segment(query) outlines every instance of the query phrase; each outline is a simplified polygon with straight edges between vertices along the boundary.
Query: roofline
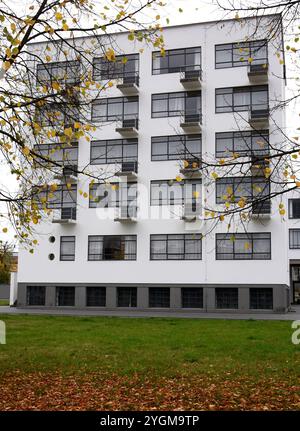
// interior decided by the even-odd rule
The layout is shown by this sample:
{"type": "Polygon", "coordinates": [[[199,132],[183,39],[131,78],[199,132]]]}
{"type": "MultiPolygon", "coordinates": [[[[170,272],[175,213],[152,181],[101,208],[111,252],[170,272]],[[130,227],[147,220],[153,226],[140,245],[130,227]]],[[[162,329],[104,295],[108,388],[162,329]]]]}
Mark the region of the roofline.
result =
{"type": "MultiPolygon", "coordinates": [[[[195,22],[168,26],[166,27],[162,27],[164,31],[170,29],[186,27],[200,25],[214,24],[218,23],[223,22],[238,21],[236,18],[228,18],[226,19],[222,19],[207,21],[195,22]]],[[[282,18],[282,13],[274,13],[272,14],[266,14],[246,17],[242,17],[239,19],[245,19],[249,20],[263,18],[278,17],[282,18]]],[[[117,35],[125,35],[131,32],[127,30],[125,31],[120,31],[116,32],[99,34],[99,36],[103,36],[108,35],[112,36],[117,35]]],[[[73,37],[73,38],[69,37],[64,39],[64,40],[68,41],[76,39],[76,40],[81,39],[90,38],[94,36],[83,34],[82,36],[73,37]]],[[[40,41],[38,42],[31,42],[27,44],[31,46],[44,44],[49,42],[47,41],[40,41]]],[[[62,39],[56,39],[59,41],[62,39]]],[[[50,42],[56,42],[54,40],[50,42]]]]}

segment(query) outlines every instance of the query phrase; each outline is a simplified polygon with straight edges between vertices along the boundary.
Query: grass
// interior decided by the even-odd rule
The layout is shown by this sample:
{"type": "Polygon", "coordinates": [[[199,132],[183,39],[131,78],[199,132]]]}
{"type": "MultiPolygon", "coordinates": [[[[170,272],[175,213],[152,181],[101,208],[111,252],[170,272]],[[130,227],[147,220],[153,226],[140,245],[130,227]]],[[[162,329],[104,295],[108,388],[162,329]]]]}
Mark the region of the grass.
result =
{"type": "Polygon", "coordinates": [[[104,410],[129,409],[251,409],[300,409],[299,385],[300,365],[300,347],[291,343],[291,322],[281,321],[226,320],[158,318],[78,317],[11,315],[0,315],[0,319],[6,323],[7,345],[0,345],[0,410],[44,409],[48,410],[67,409],[100,409],[104,410]]]}
{"type": "Polygon", "coordinates": [[[9,304],[9,300],[1,299],[0,300],[0,306],[8,306],[9,304]]]}

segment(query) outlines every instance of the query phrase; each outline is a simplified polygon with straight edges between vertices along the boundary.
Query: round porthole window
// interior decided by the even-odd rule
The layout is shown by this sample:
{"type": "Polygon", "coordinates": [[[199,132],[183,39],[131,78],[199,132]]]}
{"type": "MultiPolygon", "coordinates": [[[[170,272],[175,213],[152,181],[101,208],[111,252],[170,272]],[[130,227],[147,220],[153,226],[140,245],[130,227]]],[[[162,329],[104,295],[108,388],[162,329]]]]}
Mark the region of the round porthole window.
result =
{"type": "Polygon", "coordinates": [[[50,236],[49,238],[49,242],[52,243],[56,242],[55,241],[55,237],[54,236],[50,236]]]}
{"type": "Polygon", "coordinates": [[[50,259],[48,260],[52,260],[50,261],[54,260],[55,256],[52,252],[51,254],[49,254],[48,258],[50,259]]]}

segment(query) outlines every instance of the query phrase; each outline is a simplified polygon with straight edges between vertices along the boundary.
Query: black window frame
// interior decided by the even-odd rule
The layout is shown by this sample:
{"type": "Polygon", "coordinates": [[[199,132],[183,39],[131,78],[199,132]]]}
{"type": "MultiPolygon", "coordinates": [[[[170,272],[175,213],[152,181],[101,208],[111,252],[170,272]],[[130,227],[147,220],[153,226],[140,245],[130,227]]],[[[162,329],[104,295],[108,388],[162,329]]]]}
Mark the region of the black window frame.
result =
{"type": "Polygon", "coordinates": [[[202,233],[195,233],[191,234],[150,234],[150,261],[160,261],[191,260],[202,260],[202,233]],[[156,241],[160,242],[165,241],[166,247],[166,253],[152,253],[152,244],[156,241]],[[176,253],[169,252],[170,245],[172,244],[172,241],[179,241],[183,242],[183,253],[176,253]],[[187,244],[188,240],[190,243],[191,241],[196,242],[200,244],[200,250],[198,253],[186,252],[187,244]],[[160,256],[162,255],[167,257],[155,258],[155,256],[160,256]],[[191,255],[197,255],[197,257],[191,257],[191,255]],[[181,254],[183,257],[177,257],[181,254]],[[177,258],[172,258],[172,256],[176,256],[177,258]]]}
{"type": "Polygon", "coordinates": [[[168,206],[177,205],[183,205],[187,203],[190,203],[196,206],[201,202],[202,186],[202,181],[199,177],[199,179],[185,180],[178,182],[175,180],[150,180],[150,206],[155,206],[170,205],[168,206]],[[171,198],[169,189],[167,195],[167,200],[164,200],[160,195],[158,203],[154,203],[152,186],[156,184],[161,184],[163,185],[167,183],[168,189],[174,186],[179,187],[184,187],[188,185],[192,185],[192,193],[191,197],[187,196],[186,190],[184,188],[182,194],[181,192],[181,197],[178,201],[171,198]],[[200,193],[199,197],[194,197],[194,192],[197,191],[197,185],[200,189],[199,193],[200,193]]]}
{"type": "Polygon", "coordinates": [[[70,261],[75,261],[76,245],[76,237],[75,235],[69,236],[71,235],[63,235],[65,236],[60,236],[60,261],[65,261],[63,262],[70,261]],[[74,252],[69,254],[70,253],[67,254],[62,252],[62,244],[65,243],[72,243],[74,248],[74,252]]]}
{"type": "Polygon", "coordinates": [[[248,233],[236,233],[232,234],[228,233],[225,234],[221,233],[216,233],[215,240],[216,260],[223,261],[228,261],[238,260],[236,261],[245,260],[272,260],[272,251],[271,232],[256,232],[252,233],[246,232],[248,233]],[[249,244],[251,241],[251,252],[240,253],[242,252],[235,252],[235,238],[240,239],[245,239],[249,244]],[[269,244],[269,252],[261,252],[257,253],[253,252],[254,239],[259,240],[268,240],[269,244]],[[218,241],[224,241],[224,239],[232,242],[233,246],[233,251],[226,253],[222,252],[218,252],[218,241]],[[224,255],[227,254],[232,258],[220,258],[220,255],[224,255]],[[259,255],[268,255],[268,257],[264,257],[260,258],[259,255]]]}
{"type": "Polygon", "coordinates": [[[294,202],[299,203],[299,209],[300,207],[300,198],[292,198],[288,200],[288,215],[289,219],[300,219],[300,210],[299,213],[299,217],[295,217],[294,215],[294,211],[293,204],[294,202]]]}
{"type": "Polygon", "coordinates": [[[62,184],[63,185],[58,185],[55,191],[51,191],[51,186],[47,186],[46,188],[42,187],[38,187],[35,194],[33,198],[33,203],[43,210],[43,208],[52,209],[76,208],[77,204],[77,184],[72,184],[69,186],[62,184]],[[65,199],[66,193],[71,199],[71,202],[65,199]],[[43,198],[47,200],[44,204],[42,200],[43,198]],[[53,199],[56,195],[58,199],[53,199]]]}
{"type": "Polygon", "coordinates": [[[249,299],[250,309],[263,310],[273,310],[274,308],[274,297],[273,288],[249,288],[249,299]],[[261,301],[264,301],[262,300],[269,302],[270,306],[261,306],[261,301]],[[267,294],[267,293],[271,293],[270,298],[266,298],[267,294]],[[256,297],[255,298],[252,296],[256,295],[256,297]],[[254,306],[254,302],[256,305],[258,306],[254,306]]]}
{"type": "Polygon", "coordinates": [[[270,151],[269,140],[269,130],[264,130],[239,131],[233,132],[215,132],[215,152],[216,158],[221,158],[232,157],[234,153],[240,156],[252,156],[269,155],[270,151]],[[232,140],[232,147],[233,151],[222,151],[218,150],[218,139],[222,139],[221,138],[225,139],[232,140]],[[239,139],[245,139],[250,137],[251,141],[251,148],[244,150],[239,149],[235,150],[235,141],[239,139]],[[253,149],[256,138],[260,138],[267,143],[267,148],[260,151],[256,149],[253,149]]]}
{"type": "Polygon", "coordinates": [[[120,79],[130,76],[138,76],[139,72],[139,53],[134,53],[132,54],[127,54],[119,55],[115,56],[115,61],[108,60],[104,57],[93,57],[93,80],[98,81],[120,79]],[[103,71],[100,67],[100,71],[96,74],[95,72],[97,68],[96,63],[99,63],[101,68],[102,63],[107,63],[108,69],[103,71]],[[134,63],[135,68],[135,72],[130,72],[126,71],[126,67],[130,62],[134,63]],[[113,69],[118,65],[122,71],[120,71],[117,69],[113,69]]]}
{"type": "Polygon", "coordinates": [[[149,298],[149,308],[170,308],[170,288],[168,287],[150,287],[148,288],[149,298]],[[159,297],[160,299],[159,305],[155,305],[154,301],[158,299],[159,297]]]}
{"type": "Polygon", "coordinates": [[[91,122],[111,122],[121,120],[123,121],[127,119],[138,119],[139,115],[139,96],[122,96],[120,97],[102,98],[94,100],[92,103],[91,112],[91,122]],[[108,106],[114,104],[120,103],[122,107],[122,113],[118,114],[108,115],[108,106]],[[94,116],[94,107],[102,104],[106,106],[106,114],[102,116],[94,116]],[[126,103],[136,102],[137,109],[135,113],[125,114],[125,107],[126,103]]]}
{"type": "Polygon", "coordinates": [[[223,44],[219,44],[215,45],[215,69],[225,69],[233,67],[243,67],[248,65],[251,63],[247,60],[250,58],[253,58],[252,64],[264,64],[268,65],[268,41],[265,39],[261,39],[259,40],[243,41],[223,44]],[[260,44],[266,47],[266,57],[257,60],[254,55],[255,51],[259,48],[252,46],[256,44],[260,44]],[[231,51],[231,61],[225,61],[217,63],[217,51],[231,51]],[[237,60],[234,60],[234,49],[242,49],[249,50],[249,54],[245,53],[245,54],[241,53],[241,57],[237,60]],[[218,64],[224,64],[228,62],[228,66],[218,66],[218,64]],[[218,47],[223,48],[224,49],[218,49],[218,47]],[[264,59],[266,61],[260,61],[264,59]],[[223,47],[227,47],[226,49],[223,47]]]}
{"type": "Polygon", "coordinates": [[[215,289],[215,308],[219,310],[224,309],[238,309],[239,293],[239,288],[233,287],[218,287],[216,288],[215,289]],[[224,301],[223,303],[221,302],[224,301]],[[225,306],[228,305],[230,306],[225,306]]]}
{"type": "Polygon", "coordinates": [[[289,230],[289,249],[293,250],[298,249],[300,249],[300,228],[292,228],[290,229],[289,230]],[[297,235],[299,238],[299,243],[297,240],[297,235]],[[293,240],[296,238],[296,241],[293,240]]]}
{"type": "Polygon", "coordinates": [[[89,188],[89,208],[96,208],[100,207],[105,208],[119,208],[122,206],[126,206],[132,209],[132,215],[137,207],[137,193],[138,184],[135,180],[131,182],[120,182],[107,184],[103,184],[93,183],[89,188]],[[103,193],[97,196],[93,195],[99,186],[103,193]],[[102,198],[106,198],[105,205],[101,205],[102,198]],[[126,192],[126,197],[124,200],[124,195],[126,192]],[[115,190],[111,189],[116,186],[115,190]],[[103,190],[107,188],[109,190],[103,190]]]}
{"type": "Polygon", "coordinates": [[[137,287],[133,286],[117,286],[117,307],[120,308],[137,308],[137,287]],[[127,297],[123,294],[128,294],[128,298],[127,297]],[[126,303],[128,305],[123,305],[126,303]]]}
{"type": "Polygon", "coordinates": [[[75,305],[75,286],[56,286],[56,306],[61,307],[74,307],[75,305]],[[61,300],[65,301],[71,299],[73,299],[72,304],[68,304],[62,303],[61,305],[60,300],[61,300]],[[65,292],[62,291],[65,290],[65,292]]]}
{"type": "Polygon", "coordinates": [[[201,50],[201,46],[197,46],[195,47],[181,48],[165,50],[163,56],[160,51],[152,51],[152,75],[158,75],[174,73],[178,73],[188,71],[192,71],[197,70],[201,71],[202,55],[201,50]],[[200,55],[200,64],[188,65],[186,58],[189,53],[193,53],[193,50],[199,50],[195,53],[200,55]],[[174,67],[170,67],[170,57],[175,56],[183,55],[185,59],[185,64],[182,66],[174,67]],[[164,67],[154,68],[154,60],[162,58],[167,60],[168,66],[164,67]],[[156,70],[159,73],[155,73],[156,70]]]}
{"type": "Polygon", "coordinates": [[[151,161],[162,161],[179,160],[184,159],[182,160],[187,160],[191,158],[200,158],[202,154],[202,134],[193,134],[189,135],[178,135],[156,136],[151,136],[151,161]],[[158,143],[167,144],[167,153],[161,153],[157,159],[153,153],[153,146],[158,143]],[[199,151],[191,153],[187,148],[187,144],[189,141],[193,141],[197,142],[199,139],[199,151]],[[170,143],[178,141],[178,145],[181,146],[184,151],[177,153],[172,153],[170,150],[170,143]]]}
{"type": "MultiPolygon", "coordinates": [[[[38,155],[40,151],[42,151],[42,156],[48,159],[50,164],[53,161],[62,165],[62,166],[67,165],[76,165],[77,167],[78,161],[78,142],[71,142],[70,144],[54,142],[52,143],[40,144],[34,145],[34,150],[38,155]],[[69,159],[66,155],[71,150],[75,150],[76,157],[69,159]],[[62,151],[62,157],[58,159],[54,157],[57,151],[62,151]]],[[[42,165],[48,162],[40,158],[36,157],[34,160],[34,162],[42,165]]]]}
{"type": "Polygon", "coordinates": [[[172,92],[160,93],[156,93],[151,95],[151,119],[160,118],[168,118],[181,116],[183,113],[187,113],[190,115],[197,114],[201,119],[202,107],[202,95],[201,90],[193,90],[189,91],[172,92]],[[188,97],[199,97],[199,112],[187,110],[187,101],[188,97]],[[155,99],[156,100],[167,100],[167,109],[163,111],[158,111],[154,112],[153,109],[155,99]],[[184,100],[183,104],[183,108],[180,110],[177,109],[170,111],[170,100],[179,98],[184,100]],[[166,113],[166,115],[153,115],[158,113],[161,114],[166,113]],[[176,94],[179,97],[175,97],[176,94]],[[157,97],[160,96],[161,98],[157,97]],[[193,96],[190,95],[193,94],[193,96]]]}
{"type": "Polygon", "coordinates": [[[248,177],[225,177],[216,179],[215,194],[215,200],[217,204],[223,204],[226,202],[233,204],[238,202],[242,197],[246,199],[246,203],[256,203],[265,202],[270,200],[266,197],[270,197],[271,188],[269,179],[265,177],[250,176],[248,177]],[[223,198],[219,193],[219,186],[224,186],[231,187],[233,191],[232,195],[233,199],[229,201],[223,198]],[[238,188],[243,186],[243,184],[251,184],[251,196],[245,196],[243,193],[239,194],[238,188]],[[256,192],[254,187],[259,185],[265,185],[261,192],[256,192]]]}
{"type": "Polygon", "coordinates": [[[36,67],[36,75],[37,84],[43,84],[48,82],[59,81],[57,82],[65,81],[68,83],[76,83],[79,81],[80,77],[81,64],[80,60],[69,60],[65,61],[61,61],[46,63],[38,63],[36,67]],[[67,77],[60,78],[56,76],[52,72],[53,69],[60,69],[63,67],[67,77]],[[48,79],[41,79],[39,76],[39,69],[44,69],[48,73],[49,77],[48,79]],[[71,78],[68,75],[68,71],[74,67],[75,69],[75,76],[71,78]]]}
{"type": "Polygon", "coordinates": [[[127,139],[120,139],[98,140],[92,140],[90,146],[90,164],[95,165],[112,164],[121,163],[129,161],[138,161],[138,138],[129,138],[127,139]],[[122,156],[119,158],[114,157],[110,158],[108,154],[108,148],[114,145],[121,146],[121,150],[122,156]],[[92,154],[93,152],[93,147],[95,148],[99,147],[103,147],[104,151],[105,157],[99,158],[93,158],[92,154]],[[136,155],[128,157],[124,156],[124,149],[128,146],[136,147],[136,155]]]}
{"type": "Polygon", "coordinates": [[[201,287],[182,287],[181,290],[181,304],[182,308],[188,308],[192,309],[196,308],[199,309],[203,309],[204,307],[204,302],[203,298],[204,298],[203,288],[201,287]],[[191,297],[187,297],[189,293],[191,297]],[[192,302],[195,301],[197,302],[192,302]]]}
{"type": "Polygon", "coordinates": [[[46,127],[51,126],[56,128],[61,127],[69,127],[75,124],[75,122],[78,122],[80,118],[79,104],[78,104],[75,99],[70,104],[70,100],[67,102],[50,102],[43,105],[35,109],[35,121],[42,127],[46,127]]]}
{"type": "Polygon", "coordinates": [[[108,261],[137,261],[137,235],[88,235],[88,253],[87,260],[91,262],[108,261]],[[124,246],[124,258],[116,259],[109,259],[105,258],[104,247],[105,238],[120,238],[121,245],[124,246]],[[102,242],[102,253],[90,253],[90,244],[94,242],[102,242]],[[125,253],[126,242],[135,242],[135,251],[131,253],[125,253]],[[96,257],[99,256],[99,258],[91,258],[92,256],[96,257]]]}
{"type": "Polygon", "coordinates": [[[254,107],[258,107],[260,109],[269,109],[269,85],[257,85],[253,86],[229,87],[215,88],[215,114],[222,113],[241,112],[248,111],[254,107]],[[234,106],[234,95],[240,93],[250,93],[250,100],[249,104],[234,106]],[[252,103],[253,94],[258,92],[267,92],[267,100],[263,103],[256,104],[252,103]],[[231,105],[227,105],[217,106],[217,96],[221,95],[231,95],[231,105]]]}
{"type": "Polygon", "coordinates": [[[87,286],[86,289],[86,306],[89,307],[106,307],[106,287],[102,286],[87,286]]]}
{"type": "Polygon", "coordinates": [[[26,305],[29,306],[45,306],[46,302],[46,287],[42,285],[37,286],[35,285],[27,285],[26,288],[26,305]],[[39,290],[41,292],[36,292],[39,290]]]}

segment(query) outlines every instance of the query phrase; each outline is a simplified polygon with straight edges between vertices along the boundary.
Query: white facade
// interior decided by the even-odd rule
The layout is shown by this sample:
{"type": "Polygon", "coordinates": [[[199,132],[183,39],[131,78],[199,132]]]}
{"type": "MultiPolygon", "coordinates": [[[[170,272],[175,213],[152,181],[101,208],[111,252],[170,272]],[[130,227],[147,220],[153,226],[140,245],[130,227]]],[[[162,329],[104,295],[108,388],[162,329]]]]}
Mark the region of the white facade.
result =
{"type": "MultiPolygon", "coordinates": [[[[170,307],[180,308],[180,287],[191,286],[205,287],[205,309],[215,310],[214,287],[239,287],[239,310],[249,310],[249,287],[274,287],[273,299],[275,311],[288,309],[287,298],[289,281],[288,256],[288,230],[278,211],[278,202],[272,202],[272,213],[270,218],[254,220],[247,225],[247,231],[253,233],[262,232],[271,234],[271,260],[216,260],[216,233],[226,233],[226,221],[218,224],[217,228],[202,239],[202,260],[150,260],[150,234],[173,234],[206,233],[209,229],[209,222],[186,222],[178,217],[171,219],[152,219],[142,214],[135,223],[116,222],[113,218],[102,220],[104,213],[114,214],[114,208],[102,209],[89,208],[88,199],[79,194],[78,189],[89,194],[89,184],[87,179],[80,175],[77,188],[77,223],[63,224],[43,223],[40,228],[39,245],[33,254],[20,250],[18,280],[19,288],[18,305],[26,305],[26,285],[56,286],[61,285],[77,286],[79,290],[88,285],[100,285],[112,290],[119,286],[136,286],[138,290],[138,307],[148,308],[146,288],[156,286],[166,286],[171,288],[170,307]],[[88,235],[137,235],[137,259],[132,261],[88,261],[88,235]],[[75,261],[60,261],[60,236],[76,236],[75,261]],[[50,235],[55,237],[55,243],[48,242],[50,235]],[[53,261],[48,260],[50,253],[56,255],[53,261]],[[142,295],[139,299],[139,288],[142,295]]],[[[213,156],[215,151],[215,133],[251,129],[244,119],[249,113],[215,113],[215,88],[251,86],[247,72],[247,66],[215,69],[215,45],[243,41],[253,30],[256,19],[249,19],[244,26],[234,20],[215,23],[203,23],[166,28],[164,32],[166,50],[201,46],[202,82],[201,86],[202,114],[202,153],[213,156]]],[[[153,48],[129,41],[126,33],[116,35],[118,45],[126,55],[139,53],[139,89],[138,172],[137,181],[148,210],[159,211],[154,207],[150,207],[150,181],[174,179],[179,173],[179,161],[151,161],[151,137],[186,133],[180,127],[180,117],[160,118],[151,118],[151,94],[186,91],[180,81],[180,73],[152,74],[152,54],[153,48]],[[144,53],[138,52],[142,46],[144,53]]],[[[278,60],[273,46],[268,44],[268,59],[269,69],[267,83],[269,90],[269,105],[271,110],[276,101],[284,99],[283,67],[278,60]]],[[[105,123],[95,123],[97,130],[93,133],[92,140],[120,139],[115,122],[105,123]]],[[[273,115],[269,125],[271,143],[276,144],[276,137],[274,122],[280,127],[285,125],[284,111],[278,109],[273,115]]],[[[90,163],[90,143],[82,139],[79,143],[79,168],[90,163]]],[[[202,177],[202,192],[208,206],[215,207],[215,189],[211,186],[205,187],[206,179],[202,177]]],[[[121,91],[115,86],[103,93],[103,97],[123,97],[121,91]]],[[[267,21],[267,17],[261,21],[261,26],[254,38],[259,40],[267,21]]],[[[116,294],[112,292],[106,305],[111,308],[115,308],[114,298],[116,294]]],[[[76,306],[85,306],[81,296],[76,294],[76,306]]],[[[53,294],[46,305],[55,306],[53,294]]],[[[43,48],[43,44],[32,45],[33,50],[43,48]]],[[[107,171],[115,170],[115,165],[107,165],[107,171]]],[[[244,232],[243,226],[236,225],[238,231],[244,232]]],[[[104,168],[100,165],[92,169],[104,168]]]]}

